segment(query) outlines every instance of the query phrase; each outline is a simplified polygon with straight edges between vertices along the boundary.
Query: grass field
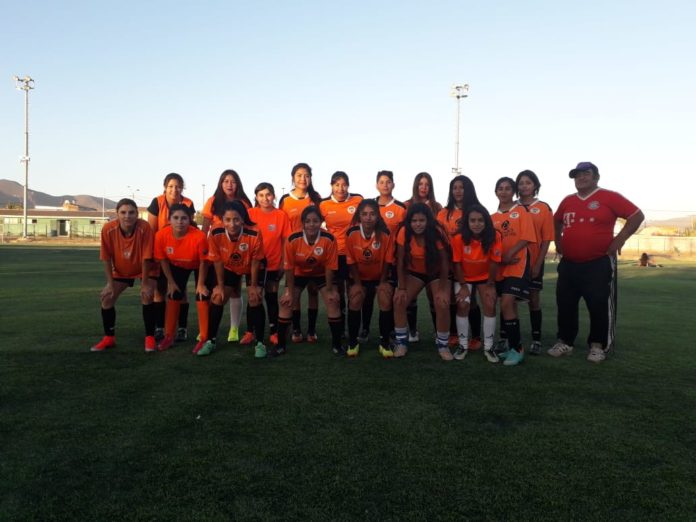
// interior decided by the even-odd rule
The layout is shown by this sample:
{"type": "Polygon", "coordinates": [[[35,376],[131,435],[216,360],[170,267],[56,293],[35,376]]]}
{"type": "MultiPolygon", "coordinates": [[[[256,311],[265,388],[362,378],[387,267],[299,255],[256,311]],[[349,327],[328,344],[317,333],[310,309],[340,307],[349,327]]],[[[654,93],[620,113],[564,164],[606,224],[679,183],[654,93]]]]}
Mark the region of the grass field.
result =
{"type": "MultiPolygon", "coordinates": [[[[290,345],[290,354],[280,359],[254,360],[251,349],[223,343],[213,356],[199,359],[190,354],[192,342],[161,354],[147,355],[142,350],[142,323],[135,290],[124,296],[117,307],[117,348],[101,355],[89,353],[89,347],[102,336],[97,294],[104,281],[96,250],[0,246],[0,520],[106,520],[110,519],[255,520],[695,520],[696,514],[696,353],[692,318],[696,305],[696,266],[674,263],[657,270],[620,265],[618,351],[600,366],[587,362],[582,342],[573,356],[559,360],[541,355],[513,368],[487,364],[481,354],[471,354],[464,362],[441,362],[432,343],[420,341],[404,360],[381,360],[372,340],[357,360],[335,359],[327,345],[290,345]]],[[[555,266],[549,265],[544,301],[546,347],[553,343],[555,266]]],[[[421,338],[431,336],[426,304],[421,303],[421,338]]],[[[322,311],[319,336],[329,340],[322,311]]],[[[527,313],[523,310],[524,337],[529,340],[527,313]]],[[[588,334],[584,323],[579,337],[588,334]]]]}

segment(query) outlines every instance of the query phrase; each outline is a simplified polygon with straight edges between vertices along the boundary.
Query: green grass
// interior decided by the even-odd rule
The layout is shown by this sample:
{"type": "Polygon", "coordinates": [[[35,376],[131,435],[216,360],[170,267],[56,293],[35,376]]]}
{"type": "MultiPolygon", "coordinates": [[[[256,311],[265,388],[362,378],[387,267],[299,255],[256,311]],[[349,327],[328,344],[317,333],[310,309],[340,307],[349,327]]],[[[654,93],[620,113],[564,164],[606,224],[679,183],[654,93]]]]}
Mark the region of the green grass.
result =
{"type": "MultiPolygon", "coordinates": [[[[578,520],[693,520],[696,512],[696,359],[691,316],[696,308],[696,267],[676,263],[657,270],[621,265],[617,352],[601,365],[588,364],[582,347],[570,358],[528,357],[520,368],[488,365],[481,354],[472,354],[463,362],[441,363],[432,344],[421,340],[404,360],[382,361],[372,340],[357,360],[335,359],[327,345],[291,345],[288,356],[274,360],[254,360],[251,349],[225,344],[208,359],[190,355],[191,342],[161,354],[147,355],[142,350],[142,324],[135,290],[124,295],[117,308],[118,348],[103,354],[89,354],[88,347],[102,335],[98,297],[103,278],[96,249],[0,247],[0,520],[132,519],[349,520],[519,519],[578,520]]],[[[553,343],[555,265],[548,265],[547,287],[544,293],[544,345],[553,343]]],[[[431,337],[426,303],[420,303],[422,339],[431,337]]],[[[325,342],[329,335],[321,312],[319,334],[325,342]]],[[[525,307],[521,308],[526,340],[528,320],[525,307]]],[[[583,321],[580,339],[588,334],[583,321]]]]}

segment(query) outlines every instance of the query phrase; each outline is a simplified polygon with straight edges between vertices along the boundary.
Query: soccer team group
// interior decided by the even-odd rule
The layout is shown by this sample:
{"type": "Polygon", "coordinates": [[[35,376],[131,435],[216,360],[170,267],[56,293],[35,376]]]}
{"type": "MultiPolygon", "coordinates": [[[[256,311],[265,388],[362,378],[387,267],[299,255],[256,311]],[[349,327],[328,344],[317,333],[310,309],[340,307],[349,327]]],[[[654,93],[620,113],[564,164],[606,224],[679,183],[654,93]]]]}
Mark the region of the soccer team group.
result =
{"type": "Polygon", "coordinates": [[[115,346],[116,301],[122,292],[140,279],[146,352],[163,351],[188,338],[188,281],[193,272],[199,332],[193,354],[208,356],[218,347],[218,332],[228,301],[230,320],[228,341],[253,346],[256,358],[274,357],[287,353],[288,341],[317,343],[318,300],[323,300],[334,354],[356,357],[368,339],[375,297],[378,305],[379,353],[384,358],[405,357],[410,343],[419,341],[416,304],[421,291],[426,290],[436,337],[437,352],[443,360],[463,360],[469,351],[481,350],[489,362],[517,366],[526,354],[541,354],[542,314],[540,304],[545,258],[552,240],[560,257],[556,294],[558,342],[546,352],[555,357],[571,354],[578,331],[579,301],[585,299],[590,317],[588,361],[602,362],[613,345],[616,310],[616,255],[628,237],[638,229],[644,214],[623,195],[598,187],[599,171],[593,163],[583,162],[569,172],[577,192],[566,197],[555,212],[537,197],[541,186],[538,175],[526,169],[515,178],[501,177],[494,186],[499,205],[492,215],[479,203],[473,181],[463,174],[451,178],[445,207],[435,200],[432,177],[424,171],[414,177],[411,199],[402,203],[393,198],[394,178],[392,171],[377,172],[375,199],[349,193],[349,176],[340,170],[331,176],[331,196],[322,199],[313,185],[311,167],[303,162],[291,168],[292,189],[277,202],[273,185],[259,182],[252,204],[236,171],[227,169],[220,175],[214,195],[204,204],[202,228],[195,224],[193,202],[183,195],[184,179],[175,172],[164,177],[164,193],[151,200],[147,221],[140,219],[135,201],[125,198],[117,203],[117,218],[102,227],[100,256],[107,282],[100,295],[104,337],[90,349],[99,353],[115,346]],[[520,336],[519,307],[528,302],[532,339],[526,346],[520,336]],[[307,290],[307,328],[302,333],[302,291],[307,290]],[[240,337],[239,327],[245,307],[247,331],[240,337]],[[619,216],[627,222],[615,236],[614,224],[619,216]],[[247,304],[243,306],[243,278],[247,304]],[[266,344],[266,321],[270,328],[266,344]]]}

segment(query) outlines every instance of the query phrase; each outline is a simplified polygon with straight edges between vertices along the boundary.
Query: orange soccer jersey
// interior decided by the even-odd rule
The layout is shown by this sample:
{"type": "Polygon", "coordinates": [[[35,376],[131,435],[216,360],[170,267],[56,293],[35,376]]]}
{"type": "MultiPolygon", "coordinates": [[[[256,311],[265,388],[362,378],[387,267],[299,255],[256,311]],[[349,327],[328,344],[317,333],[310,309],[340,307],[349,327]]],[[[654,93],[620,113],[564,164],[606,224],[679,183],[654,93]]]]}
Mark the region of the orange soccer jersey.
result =
{"type": "MultiPolygon", "coordinates": [[[[412,236],[410,240],[410,262],[405,268],[406,270],[415,272],[421,274],[427,274],[428,272],[426,264],[426,256],[425,246],[420,246],[417,242],[416,237],[412,236]]],[[[399,231],[396,237],[396,245],[405,246],[405,236],[406,230],[403,226],[399,231]]],[[[442,255],[447,255],[445,246],[439,239],[436,243],[436,248],[441,251],[442,255]]]]}
{"type": "Polygon", "coordinates": [[[405,218],[407,210],[405,205],[403,203],[393,199],[385,205],[379,204],[379,198],[376,198],[379,206],[380,213],[392,236],[395,236],[399,227],[403,222],[405,218]]]}
{"type": "Polygon", "coordinates": [[[460,230],[463,211],[457,208],[453,209],[448,218],[448,209],[443,207],[437,214],[436,219],[446,230],[450,239],[460,230]]]}
{"type": "MultiPolygon", "coordinates": [[[[214,196],[211,196],[206,202],[201,213],[204,218],[208,219],[211,223],[210,231],[215,228],[224,227],[221,218],[216,214],[213,211],[214,196]]],[[[249,204],[243,199],[238,199],[247,209],[247,210],[251,208],[249,204]]]]}
{"type": "Polygon", "coordinates": [[[176,238],[173,233],[173,228],[170,226],[162,229],[157,232],[155,238],[155,257],[159,260],[167,259],[173,265],[185,269],[198,269],[201,260],[207,259],[208,249],[205,234],[196,227],[190,225],[184,237],[176,238]]]}
{"type": "Polygon", "coordinates": [[[284,262],[284,270],[293,270],[294,276],[317,277],[324,276],[326,267],[336,271],[338,267],[337,256],[337,248],[335,238],[328,232],[321,230],[316,239],[311,245],[303,232],[292,233],[286,242],[284,262]]]}
{"type": "MultiPolygon", "coordinates": [[[[157,217],[157,226],[155,232],[169,225],[170,214],[169,209],[170,207],[166,200],[166,196],[163,194],[153,199],[150,205],[147,209],[148,213],[157,217]]],[[[194,213],[195,211],[193,201],[186,197],[182,197],[181,203],[191,208],[194,213]]]]}
{"type": "Polygon", "coordinates": [[[264,257],[264,246],[262,235],[255,230],[243,228],[240,234],[236,239],[232,239],[227,232],[225,228],[216,228],[211,233],[208,239],[209,252],[208,259],[211,262],[223,262],[225,270],[233,272],[240,275],[251,273],[251,264],[252,260],[262,260],[264,257]]]}
{"type": "Polygon", "coordinates": [[[349,194],[345,201],[339,202],[334,199],[333,196],[323,199],[320,204],[320,212],[324,219],[327,229],[335,238],[337,242],[338,255],[345,255],[345,239],[346,233],[351,226],[351,222],[359,204],[363,199],[361,195],[357,194],[349,194]]]}
{"type": "Polygon", "coordinates": [[[377,281],[381,279],[385,264],[392,264],[394,261],[393,250],[393,235],[388,232],[378,234],[374,231],[370,237],[365,237],[360,225],[349,228],[346,238],[346,256],[347,264],[356,264],[361,280],[368,281],[377,281]]]}
{"type": "MultiPolygon", "coordinates": [[[[515,205],[510,210],[503,212],[497,211],[491,215],[494,227],[502,234],[502,239],[503,255],[512,248],[520,241],[525,240],[529,243],[533,243],[537,240],[534,228],[529,212],[521,205],[515,205]]],[[[519,260],[515,263],[507,265],[502,265],[498,273],[498,281],[508,277],[523,278],[527,267],[528,255],[528,248],[523,248],[515,255],[519,260]]]]}
{"type": "Polygon", "coordinates": [[[529,244],[529,248],[531,260],[531,265],[535,264],[538,258],[542,241],[553,241],[555,233],[554,230],[553,213],[549,205],[536,199],[535,201],[526,206],[533,223],[536,235],[537,242],[529,244]]]}
{"type": "Polygon", "coordinates": [[[297,232],[302,230],[301,214],[306,207],[314,205],[314,204],[309,195],[299,198],[290,193],[282,196],[279,202],[279,209],[286,213],[290,221],[290,227],[292,232],[297,232]]]}
{"type": "Polygon", "coordinates": [[[113,269],[112,273],[114,278],[142,278],[142,264],[144,259],[153,259],[153,252],[154,234],[148,223],[142,219],[138,219],[133,232],[130,237],[125,236],[121,229],[117,220],[109,222],[103,226],[101,234],[100,259],[104,261],[112,261],[113,269]]]}
{"type": "Polygon", "coordinates": [[[474,283],[486,281],[489,276],[491,264],[501,262],[502,248],[502,235],[496,230],[495,237],[495,241],[490,247],[487,253],[485,253],[480,240],[472,238],[469,245],[464,244],[463,237],[459,234],[455,235],[451,240],[452,252],[452,258],[454,263],[460,263],[467,283],[474,283]]]}
{"type": "Polygon", "coordinates": [[[270,212],[266,212],[259,207],[255,207],[249,210],[249,215],[252,221],[256,223],[256,229],[261,232],[263,243],[263,248],[266,260],[266,270],[281,270],[282,252],[282,248],[283,240],[287,240],[291,232],[289,219],[286,213],[281,210],[275,208],[270,212]]]}

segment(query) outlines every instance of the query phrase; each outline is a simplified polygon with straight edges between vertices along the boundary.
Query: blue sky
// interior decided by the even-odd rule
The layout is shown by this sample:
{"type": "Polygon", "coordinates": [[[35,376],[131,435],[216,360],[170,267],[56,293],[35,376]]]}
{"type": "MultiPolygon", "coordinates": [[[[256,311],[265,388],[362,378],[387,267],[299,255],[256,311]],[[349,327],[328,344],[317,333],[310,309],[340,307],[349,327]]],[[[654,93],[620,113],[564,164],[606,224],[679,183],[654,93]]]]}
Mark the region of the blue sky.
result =
{"type": "Polygon", "coordinates": [[[232,167],[240,173],[248,194],[260,180],[288,189],[292,164],[303,161],[313,166],[315,187],[328,196],[330,174],[341,169],[351,175],[351,190],[372,196],[376,171],[389,168],[395,172],[398,198],[407,199],[414,175],[425,169],[435,177],[437,196],[444,201],[453,164],[456,104],[448,95],[452,83],[469,82],[471,96],[462,102],[460,167],[473,179],[483,203],[494,209],[494,180],[530,168],[541,177],[541,197],[555,207],[574,188],[566,173],[579,161],[593,161],[599,166],[604,187],[621,191],[656,219],[696,209],[683,183],[693,176],[696,110],[696,36],[696,7],[690,2],[350,2],[60,2],[4,2],[0,22],[0,177],[24,182],[19,158],[23,152],[23,99],[11,76],[30,74],[37,83],[31,95],[31,188],[53,194],[86,193],[117,199],[138,188],[136,199],[143,205],[160,192],[163,176],[172,171],[185,176],[188,194],[200,206],[203,189],[210,195],[221,171],[232,167]]]}

